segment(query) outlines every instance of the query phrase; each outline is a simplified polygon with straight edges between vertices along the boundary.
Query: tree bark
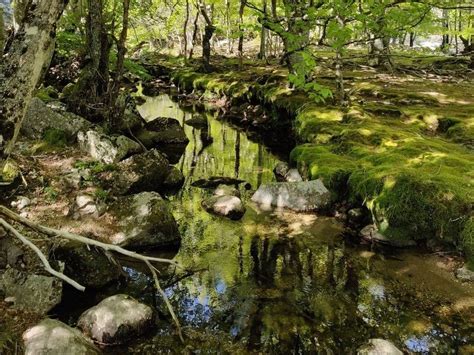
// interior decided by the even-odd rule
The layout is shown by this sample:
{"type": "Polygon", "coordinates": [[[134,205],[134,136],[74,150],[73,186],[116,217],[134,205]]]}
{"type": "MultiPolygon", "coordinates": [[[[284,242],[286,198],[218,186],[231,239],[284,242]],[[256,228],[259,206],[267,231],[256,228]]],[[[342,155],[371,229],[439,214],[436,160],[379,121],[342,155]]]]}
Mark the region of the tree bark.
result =
{"type": "Polygon", "coordinates": [[[238,44],[239,62],[239,69],[242,69],[243,65],[243,43],[244,39],[243,28],[243,17],[244,11],[246,4],[246,0],[241,0],[240,2],[239,15],[239,40],[238,44]]]}
{"type": "Polygon", "coordinates": [[[206,10],[205,4],[200,5],[200,10],[206,24],[204,31],[204,34],[202,42],[202,49],[203,71],[207,72],[213,71],[210,64],[211,50],[211,40],[216,28],[213,24],[206,10]]]}
{"type": "Polygon", "coordinates": [[[88,0],[88,12],[86,20],[86,45],[87,51],[86,64],[81,71],[81,74],[70,97],[67,99],[69,108],[77,113],[93,118],[97,113],[97,109],[103,101],[104,95],[108,91],[109,73],[109,61],[110,43],[105,25],[103,14],[103,0],[88,0]]]}
{"type": "Polygon", "coordinates": [[[37,1],[29,0],[23,17],[23,21],[15,34],[7,54],[0,63],[0,165],[1,171],[7,156],[12,152],[15,142],[18,137],[25,113],[34,91],[43,73],[44,68],[51,59],[55,44],[56,30],[57,23],[68,0],[47,0],[37,1]]]}
{"type": "Polygon", "coordinates": [[[196,15],[193,26],[193,33],[192,37],[191,46],[189,53],[189,59],[192,59],[194,50],[194,47],[196,43],[198,31],[199,9],[196,14],[196,15]]]}
{"type": "Polygon", "coordinates": [[[4,14],[3,9],[4,8],[0,7],[0,58],[2,55],[6,40],[6,33],[4,19],[4,14]]]}

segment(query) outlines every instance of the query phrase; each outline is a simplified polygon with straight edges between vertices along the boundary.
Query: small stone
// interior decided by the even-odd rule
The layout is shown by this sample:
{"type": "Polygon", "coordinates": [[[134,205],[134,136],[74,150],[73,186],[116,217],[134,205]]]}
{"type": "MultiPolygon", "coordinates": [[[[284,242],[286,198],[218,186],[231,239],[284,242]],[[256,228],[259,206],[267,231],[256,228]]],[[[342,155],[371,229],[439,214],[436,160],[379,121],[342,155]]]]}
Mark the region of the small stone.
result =
{"type": "Polygon", "coordinates": [[[25,208],[31,204],[31,200],[28,198],[23,196],[19,196],[17,200],[12,202],[10,206],[14,207],[19,211],[25,208]]]}
{"type": "Polygon", "coordinates": [[[16,302],[16,298],[14,297],[6,297],[4,300],[5,303],[10,304],[14,304],[16,302]]]}
{"type": "Polygon", "coordinates": [[[203,201],[202,205],[205,210],[211,213],[227,217],[233,220],[238,220],[242,218],[245,213],[245,208],[242,203],[241,199],[235,196],[228,196],[225,195],[221,196],[213,196],[203,201]]]}
{"type": "Polygon", "coordinates": [[[416,242],[412,240],[408,239],[401,239],[389,238],[382,234],[375,225],[371,224],[364,227],[360,232],[360,236],[364,239],[368,241],[375,242],[401,248],[416,246],[416,242]]]}
{"type": "Polygon", "coordinates": [[[463,266],[463,267],[456,270],[455,273],[456,276],[460,281],[465,282],[473,282],[474,280],[474,271],[469,270],[467,267],[468,266],[463,266]]]}

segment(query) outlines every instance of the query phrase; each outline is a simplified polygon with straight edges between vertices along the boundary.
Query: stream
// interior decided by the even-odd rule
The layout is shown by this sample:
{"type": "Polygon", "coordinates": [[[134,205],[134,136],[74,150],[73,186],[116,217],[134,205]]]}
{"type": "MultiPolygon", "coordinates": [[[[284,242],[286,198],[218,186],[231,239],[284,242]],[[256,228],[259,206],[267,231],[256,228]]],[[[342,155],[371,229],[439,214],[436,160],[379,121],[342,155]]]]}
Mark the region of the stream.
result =
{"type": "MultiPolygon", "coordinates": [[[[185,267],[186,271],[162,269],[162,283],[180,321],[186,338],[187,349],[199,353],[311,353],[346,354],[353,353],[370,338],[383,338],[391,341],[400,348],[416,353],[469,353],[472,349],[474,287],[458,283],[443,266],[437,256],[405,251],[392,251],[354,244],[344,238],[342,225],[333,218],[285,211],[263,212],[250,202],[251,193],[262,183],[274,181],[273,168],[281,159],[259,142],[250,140],[246,133],[219,119],[216,113],[206,112],[208,128],[197,129],[185,124],[196,112],[183,110],[165,94],[148,100],[140,108],[141,115],[148,120],[161,116],[177,118],[183,125],[189,142],[184,153],[176,164],[186,178],[183,188],[176,194],[168,196],[182,235],[182,244],[178,251],[168,251],[163,255],[173,257],[185,267]],[[225,176],[244,180],[252,186],[239,185],[247,211],[241,222],[207,214],[201,207],[201,201],[213,191],[190,186],[191,182],[212,176],[225,176]]],[[[83,310],[111,294],[124,292],[158,308],[158,327],[125,347],[105,349],[112,354],[178,352],[185,350],[176,334],[174,326],[159,296],[154,293],[153,284],[142,265],[127,264],[124,268],[132,280],[125,285],[116,285],[100,293],[87,294],[62,306],[59,317],[73,325],[83,310]]]]}

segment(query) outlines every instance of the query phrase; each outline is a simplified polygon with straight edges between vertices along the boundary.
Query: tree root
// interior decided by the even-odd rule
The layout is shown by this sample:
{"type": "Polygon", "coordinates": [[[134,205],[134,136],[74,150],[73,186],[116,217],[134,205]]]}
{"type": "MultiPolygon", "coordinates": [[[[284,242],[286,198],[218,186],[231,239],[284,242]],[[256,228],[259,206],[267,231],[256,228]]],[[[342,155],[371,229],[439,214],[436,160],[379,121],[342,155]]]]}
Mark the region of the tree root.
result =
{"type": "MultiPolygon", "coordinates": [[[[38,224],[19,215],[0,204],[0,214],[37,232],[53,237],[57,237],[82,243],[88,245],[93,245],[106,251],[113,251],[131,258],[139,260],[145,263],[148,267],[153,277],[156,289],[161,294],[177,328],[178,334],[180,339],[184,344],[184,340],[179,321],[165,293],[160,285],[157,273],[157,269],[153,266],[152,262],[168,263],[176,267],[181,267],[177,262],[170,259],[151,257],[139,254],[120,247],[115,245],[101,242],[72,233],[51,228],[38,224]]],[[[46,271],[52,275],[64,281],[79,291],[84,291],[86,288],[64,274],[53,269],[43,252],[30,240],[23,235],[14,227],[3,218],[0,218],[0,225],[16,237],[24,244],[35,252],[41,261],[46,271]]]]}

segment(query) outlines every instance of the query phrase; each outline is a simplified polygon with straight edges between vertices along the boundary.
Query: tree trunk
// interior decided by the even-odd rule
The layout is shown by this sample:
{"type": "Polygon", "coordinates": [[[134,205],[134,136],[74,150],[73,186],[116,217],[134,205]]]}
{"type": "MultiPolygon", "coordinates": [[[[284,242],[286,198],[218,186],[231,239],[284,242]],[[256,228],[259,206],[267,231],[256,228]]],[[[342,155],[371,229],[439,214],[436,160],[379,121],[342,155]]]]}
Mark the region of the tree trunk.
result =
{"type": "Polygon", "coordinates": [[[243,26],[243,17],[244,11],[246,4],[246,0],[241,0],[240,2],[239,15],[239,40],[238,44],[239,62],[239,69],[241,70],[243,66],[243,43],[244,39],[243,26]]]}
{"type": "Polygon", "coordinates": [[[70,97],[67,99],[69,108],[78,113],[92,118],[97,115],[97,110],[103,102],[104,94],[108,92],[109,72],[109,60],[110,44],[103,16],[103,0],[88,0],[88,12],[86,20],[86,40],[87,54],[85,67],[81,70],[81,74],[70,97]]]}
{"type": "Polygon", "coordinates": [[[214,33],[216,29],[207,13],[205,5],[200,6],[201,13],[206,23],[204,34],[202,41],[202,48],[203,54],[202,52],[203,70],[206,72],[210,72],[212,69],[210,64],[211,50],[211,40],[214,33]]]}
{"type": "Polygon", "coordinates": [[[56,26],[66,4],[67,0],[48,0],[36,1],[30,0],[27,5],[23,20],[14,36],[7,55],[0,61],[0,168],[2,168],[6,158],[12,151],[17,138],[29,103],[41,77],[43,69],[51,58],[54,50],[56,33],[56,26]]]}
{"type": "Polygon", "coordinates": [[[109,126],[113,128],[122,119],[125,108],[125,104],[119,104],[118,99],[121,84],[123,77],[125,56],[127,51],[126,45],[129,23],[129,14],[130,0],[123,0],[122,28],[119,40],[117,44],[117,58],[114,81],[113,82],[108,90],[109,96],[109,103],[108,122],[109,126]]]}
{"type": "Polygon", "coordinates": [[[188,39],[187,30],[189,19],[189,10],[190,12],[189,0],[186,0],[186,13],[183,31],[184,48],[183,52],[184,56],[185,61],[186,60],[188,53],[188,39]]]}
{"type": "Polygon", "coordinates": [[[193,33],[192,37],[191,46],[189,53],[189,59],[192,59],[194,50],[194,47],[196,43],[198,31],[199,9],[196,14],[196,15],[193,26],[193,33]]]}
{"type": "Polygon", "coordinates": [[[6,42],[6,33],[4,21],[4,14],[3,9],[4,8],[0,7],[0,58],[3,54],[3,50],[6,42]]]}
{"type": "MultiPolygon", "coordinates": [[[[266,59],[267,45],[267,31],[268,31],[262,24],[261,28],[260,37],[260,48],[258,56],[259,59],[266,59]]],[[[263,0],[263,8],[264,16],[267,16],[267,0],[263,0]]]]}

